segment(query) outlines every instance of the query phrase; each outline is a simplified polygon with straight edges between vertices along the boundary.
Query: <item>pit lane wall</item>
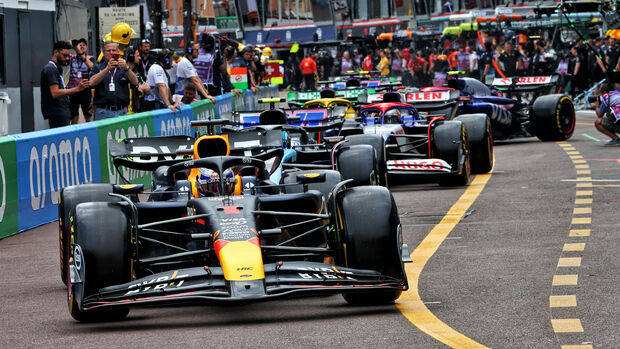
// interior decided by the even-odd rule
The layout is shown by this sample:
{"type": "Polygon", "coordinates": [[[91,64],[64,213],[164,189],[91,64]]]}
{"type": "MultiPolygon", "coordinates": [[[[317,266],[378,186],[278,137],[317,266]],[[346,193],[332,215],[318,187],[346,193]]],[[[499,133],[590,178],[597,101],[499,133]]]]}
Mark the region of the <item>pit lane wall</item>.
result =
{"type": "MultiPolygon", "coordinates": [[[[183,135],[195,136],[195,130],[190,127],[191,120],[210,120],[230,117],[233,111],[264,109],[264,105],[256,103],[258,99],[279,96],[278,86],[260,87],[256,94],[248,90],[237,96],[229,94],[216,97],[217,103],[206,100],[182,107],[182,111],[175,114],[168,109],[129,115],[116,118],[52,129],[0,137],[0,239],[58,219],[58,194],[62,188],[71,185],[90,183],[111,183],[122,184],[121,174],[117,173],[108,154],[108,140],[132,137],[141,137],[183,135]]],[[[134,183],[142,183],[149,188],[151,183],[151,176],[149,172],[121,168],[122,176],[134,183]]]]}

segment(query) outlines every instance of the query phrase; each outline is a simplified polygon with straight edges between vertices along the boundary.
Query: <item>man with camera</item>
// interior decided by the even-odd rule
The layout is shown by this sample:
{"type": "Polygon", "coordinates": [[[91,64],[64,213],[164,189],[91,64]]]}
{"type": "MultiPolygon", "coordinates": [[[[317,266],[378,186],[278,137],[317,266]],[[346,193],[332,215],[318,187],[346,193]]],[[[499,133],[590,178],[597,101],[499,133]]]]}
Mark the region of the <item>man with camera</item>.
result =
{"type": "Polygon", "coordinates": [[[65,41],[59,41],[53,44],[53,56],[50,61],[46,64],[41,73],[41,108],[44,119],[48,120],[50,128],[65,126],[69,125],[71,121],[71,114],[69,96],[85,90],[89,87],[89,81],[85,79],[81,79],[76,87],[70,88],[66,87],[60,71],[60,67],[69,65],[70,59],[70,52],[72,45],[65,41]]]}
{"type": "MultiPolygon", "coordinates": [[[[78,40],[72,40],[72,44],[76,54],[71,56],[69,67],[69,80],[67,84],[69,88],[77,87],[82,79],[88,79],[90,72],[94,65],[94,57],[87,55],[87,43],[86,39],[82,38],[78,40]]],[[[70,96],[70,108],[72,117],[71,124],[77,124],[79,120],[79,109],[81,108],[84,118],[86,122],[92,121],[92,116],[89,111],[92,98],[90,89],[87,89],[70,96]]]]}
{"type": "Polygon", "coordinates": [[[138,86],[138,78],[129,68],[126,61],[119,57],[118,43],[111,41],[104,42],[104,61],[94,66],[91,72],[90,84],[95,87],[95,94],[93,102],[97,109],[95,113],[95,120],[99,120],[127,114],[127,108],[130,102],[129,85],[138,86]]]}

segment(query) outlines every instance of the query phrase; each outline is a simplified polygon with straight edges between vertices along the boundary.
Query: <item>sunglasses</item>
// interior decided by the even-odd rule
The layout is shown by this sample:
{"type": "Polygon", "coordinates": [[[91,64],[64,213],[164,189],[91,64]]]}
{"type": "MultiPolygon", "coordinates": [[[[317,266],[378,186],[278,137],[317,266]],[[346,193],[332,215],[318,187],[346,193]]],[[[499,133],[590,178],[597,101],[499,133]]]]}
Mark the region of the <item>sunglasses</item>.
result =
{"type": "Polygon", "coordinates": [[[146,43],[150,43],[149,44],[151,43],[149,39],[142,39],[141,42],[142,44],[146,43]]]}

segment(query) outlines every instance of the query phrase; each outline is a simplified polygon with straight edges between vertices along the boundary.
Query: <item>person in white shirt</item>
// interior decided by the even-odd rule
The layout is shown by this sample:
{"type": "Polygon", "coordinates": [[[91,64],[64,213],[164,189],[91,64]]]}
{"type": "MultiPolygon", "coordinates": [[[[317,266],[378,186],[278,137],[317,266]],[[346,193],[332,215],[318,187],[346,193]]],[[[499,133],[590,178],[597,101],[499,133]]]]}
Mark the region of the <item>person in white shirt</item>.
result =
{"type": "Polygon", "coordinates": [[[180,106],[171,102],[171,96],[169,86],[169,77],[165,69],[169,69],[172,64],[172,53],[166,49],[159,50],[150,50],[157,55],[157,62],[151,66],[151,67],[148,71],[146,83],[148,84],[151,89],[151,95],[145,96],[146,110],[162,109],[167,107],[176,113],[177,108],[180,112],[180,106]]]}
{"type": "Polygon", "coordinates": [[[181,59],[177,65],[175,95],[183,95],[185,85],[192,82],[199,93],[205,98],[210,100],[215,103],[216,101],[214,97],[210,95],[204,86],[192,62],[198,57],[199,48],[199,44],[197,43],[188,47],[186,56],[181,59]]]}

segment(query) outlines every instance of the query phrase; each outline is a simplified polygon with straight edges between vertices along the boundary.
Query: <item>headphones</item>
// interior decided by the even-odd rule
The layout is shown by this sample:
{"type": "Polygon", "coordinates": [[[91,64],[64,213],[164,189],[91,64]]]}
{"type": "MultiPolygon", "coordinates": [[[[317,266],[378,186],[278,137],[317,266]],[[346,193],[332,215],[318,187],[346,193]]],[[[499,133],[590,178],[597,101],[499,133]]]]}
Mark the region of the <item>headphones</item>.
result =
{"type": "Polygon", "coordinates": [[[191,55],[193,53],[194,49],[193,47],[194,43],[193,41],[190,41],[186,47],[186,53],[187,55],[191,55]]]}

